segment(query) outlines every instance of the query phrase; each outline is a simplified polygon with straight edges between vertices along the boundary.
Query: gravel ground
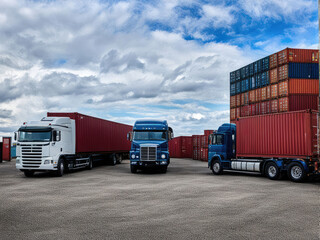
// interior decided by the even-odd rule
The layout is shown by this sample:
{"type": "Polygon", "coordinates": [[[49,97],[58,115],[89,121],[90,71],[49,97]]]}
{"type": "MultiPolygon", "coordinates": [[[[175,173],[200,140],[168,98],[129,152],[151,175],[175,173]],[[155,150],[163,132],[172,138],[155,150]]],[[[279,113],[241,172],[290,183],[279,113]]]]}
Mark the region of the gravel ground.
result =
{"type": "Polygon", "coordinates": [[[214,176],[207,167],[207,163],[186,159],[172,159],[167,173],[148,172],[130,173],[128,160],[117,166],[97,166],[91,170],[81,170],[67,174],[60,178],[46,173],[40,173],[31,178],[24,177],[23,173],[15,169],[14,161],[0,163],[0,239],[166,239],[305,239],[320,239],[319,225],[320,207],[319,182],[293,183],[288,180],[272,181],[258,175],[228,172],[220,176],[214,176]]]}

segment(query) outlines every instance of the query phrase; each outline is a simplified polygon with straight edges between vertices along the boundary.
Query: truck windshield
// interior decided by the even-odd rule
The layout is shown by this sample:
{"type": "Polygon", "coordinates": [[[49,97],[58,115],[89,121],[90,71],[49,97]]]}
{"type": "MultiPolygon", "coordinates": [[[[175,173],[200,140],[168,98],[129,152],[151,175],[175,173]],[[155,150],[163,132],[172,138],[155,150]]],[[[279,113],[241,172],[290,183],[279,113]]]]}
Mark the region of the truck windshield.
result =
{"type": "Polygon", "coordinates": [[[167,140],[167,132],[165,131],[134,131],[134,134],[133,139],[136,140],[167,140]]]}
{"type": "Polygon", "coordinates": [[[34,132],[30,131],[19,131],[19,141],[22,142],[44,142],[50,141],[52,136],[52,132],[50,131],[38,131],[34,132]]]}

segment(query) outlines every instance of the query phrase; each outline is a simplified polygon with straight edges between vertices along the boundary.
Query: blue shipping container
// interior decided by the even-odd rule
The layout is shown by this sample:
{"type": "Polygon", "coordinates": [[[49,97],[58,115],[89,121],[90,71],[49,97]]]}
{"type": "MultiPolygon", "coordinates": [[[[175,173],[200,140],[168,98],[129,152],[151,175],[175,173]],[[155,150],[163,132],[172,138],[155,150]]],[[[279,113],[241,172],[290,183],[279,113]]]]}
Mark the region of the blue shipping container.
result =
{"type": "Polygon", "coordinates": [[[288,77],[291,78],[314,79],[319,79],[319,67],[318,63],[289,63],[288,77]]]}
{"type": "Polygon", "coordinates": [[[244,67],[240,69],[241,77],[241,79],[245,79],[245,67],[244,67]]]}
{"type": "Polygon", "coordinates": [[[255,86],[256,88],[260,88],[261,86],[261,74],[257,74],[256,76],[255,74],[255,86]]]}
{"type": "Polygon", "coordinates": [[[11,149],[11,157],[14,158],[16,157],[16,146],[12,146],[11,149]]]}
{"type": "Polygon", "coordinates": [[[252,76],[254,75],[254,63],[251,63],[249,66],[249,75],[252,76]]]}
{"type": "Polygon", "coordinates": [[[240,73],[240,69],[236,71],[236,81],[239,81],[241,78],[240,73]]]}
{"type": "Polygon", "coordinates": [[[230,83],[234,83],[235,81],[235,71],[231,72],[230,73],[230,83]]]}
{"type": "Polygon", "coordinates": [[[262,72],[269,70],[269,57],[266,57],[262,59],[262,67],[261,71],[264,71],[262,72]]]}
{"type": "Polygon", "coordinates": [[[269,79],[269,71],[265,71],[267,72],[263,72],[261,75],[261,86],[264,86],[269,85],[270,80],[269,79]]]}
{"type": "Polygon", "coordinates": [[[230,84],[230,95],[233,96],[234,96],[236,91],[235,90],[235,85],[237,84],[233,83],[235,84],[230,84]]]}
{"type": "Polygon", "coordinates": [[[248,65],[246,66],[245,67],[245,78],[248,78],[250,75],[249,69],[249,65],[248,65]]]}
{"type": "Polygon", "coordinates": [[[255,89],[256,88],[255,83],[255,77],[253,76],[254,77],[250,77],[249,81],[251,82],[251,90],[255,89]]]}
{"type": "Polygon", "coordinates": [[[236,85],[236,94],[242,93],[241,92],[241,82],[237,82],[236,85]]]}

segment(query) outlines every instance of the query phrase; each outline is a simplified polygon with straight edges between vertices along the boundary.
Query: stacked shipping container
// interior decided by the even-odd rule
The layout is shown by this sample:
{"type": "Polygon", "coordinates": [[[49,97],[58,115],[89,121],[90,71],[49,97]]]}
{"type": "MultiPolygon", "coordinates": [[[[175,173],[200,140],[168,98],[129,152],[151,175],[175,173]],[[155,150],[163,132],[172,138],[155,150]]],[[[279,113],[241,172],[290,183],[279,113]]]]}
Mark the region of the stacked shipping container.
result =
{"type": "Polygon", "coordinates": [[[292,49],[288,48],[259,60],[233,72],[230,73],[230,119],[231,121],[241,117],[273,113],[311,109],[318,110],[319,80],[319,54],[318,50],[298,49],[292,49]]]}
{"type": "Polygon", "coordinates": [[[174,138],[170,141],[169,142],[169,149],[170,157],[175,158],[192,158],[193,156],[192,137],[190,136],[182,136],[174,138]]]}
{"type": "Polygon", "coordinates": [[[204,135],[194,135],[192,136],[193,150],[193,159],[196,160],[208,161],[208,139],[209,135],[213,133],[215,131],[211,130],[204,130],[204,135]]]}

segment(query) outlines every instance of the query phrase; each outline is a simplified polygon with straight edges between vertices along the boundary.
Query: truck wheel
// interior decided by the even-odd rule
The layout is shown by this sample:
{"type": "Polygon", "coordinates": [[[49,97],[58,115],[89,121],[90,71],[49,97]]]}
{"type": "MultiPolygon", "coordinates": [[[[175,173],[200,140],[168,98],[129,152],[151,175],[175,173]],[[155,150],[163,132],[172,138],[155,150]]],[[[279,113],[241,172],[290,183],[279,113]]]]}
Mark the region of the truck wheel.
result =
{"type": "Polygon", "coordinates": [[[294,163],[289,164],[287,172],[288,176],[289,177],[291,181],[298,182],[303,182],[306,178],[306,172],[302,165],[298,163],[292,162],[294,163]]]}
{"type": "Polygon", "coordinates": [[[118,155],[117,156],[117,164],[121,164],[122,160],[122,155],[120,154],[118,155]]]}
{"type": "Polygon", "coordinates": [[[280,179],[281,175],[280,171],[277,165],[273,162],[269,162],[266,166],[265,170],[265,174],[268,178],[272,180],[276,180],[280,179]]]}
{"type": "Polygon", "coordinates": [[[93,162],[92,158],[89,158],[89,164],[86,168],[86,169],[91,170],[93,167],[93,162]]]}
{"type": "Polygon", "coordinates": [[[115,154],[113,154],[111,161],[111,165],[113,165],[113,166],[117,164],[117,159],[115,154]]]}
{"type": "Polygon", "coordinates": [[[131,165],[130,164],[131,173],[137,173],[137,166],[131,165]]]}
{"type": "Polygon", "coordinates": [[[58,165],[57,168],[58,168],[56,172],[56,176],[61,177],[63,176],[64,172],[64,161],[65,160],[61,159],[58,161],[58,165]]]}
{"type": "Polygon", "coordinates": [[[219,160],[215,160],[212,164],[212,171],[214,175],[221,175],[223,171],[223,169],[221,165],[221,162],[219,160]]]}
{"type": "Polygon", "coordinates": [[[25,176],[28,177],[32,177],[34,175],[34,171],[29,170],[25,170],[24,173],[25,176]]]}

